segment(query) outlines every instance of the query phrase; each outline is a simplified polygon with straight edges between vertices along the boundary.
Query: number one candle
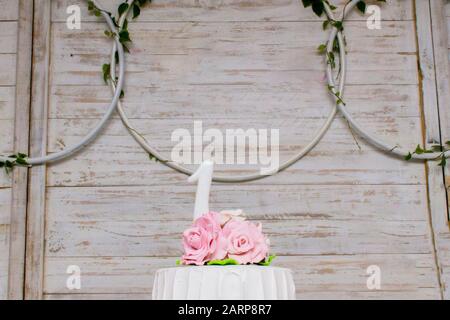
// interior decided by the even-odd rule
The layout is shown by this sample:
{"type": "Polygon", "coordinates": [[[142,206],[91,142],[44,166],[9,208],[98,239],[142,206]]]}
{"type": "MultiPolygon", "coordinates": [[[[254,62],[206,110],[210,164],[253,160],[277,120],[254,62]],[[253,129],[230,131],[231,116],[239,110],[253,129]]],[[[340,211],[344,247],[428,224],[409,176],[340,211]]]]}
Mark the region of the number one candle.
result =
{"type": "Polygon", "coordinates": [[[195,204],[194,215],[194,221],[198,218],[205,214],[209,212],[209,199],[213,173],[214,169],[214,163],[209,160],[203,162],[195,173],[190,177],[189,176],[188,182],[193,183],[198,182],[197,187],[195,204]]]}

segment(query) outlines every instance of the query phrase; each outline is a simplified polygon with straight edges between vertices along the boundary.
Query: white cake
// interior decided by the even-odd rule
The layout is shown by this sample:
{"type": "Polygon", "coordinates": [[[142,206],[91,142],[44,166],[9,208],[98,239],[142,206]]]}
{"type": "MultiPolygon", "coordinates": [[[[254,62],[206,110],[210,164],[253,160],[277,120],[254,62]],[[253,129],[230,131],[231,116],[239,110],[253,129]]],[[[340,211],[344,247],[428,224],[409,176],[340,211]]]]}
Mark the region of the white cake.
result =
{"type": "Polygon", "coordinates": [[[153,290],[153,299],[157,300],[295,300],[295,287],[291,271],[289,269],[266,266],[246,265],[237,265],[235,266],[189,266],[161,269],[156,272],[153,290]]]}
{"type": "Polygon", "coordinates": [[[261,224],[248,221],[242,210],[229,210],[218,212],[209,211],[209,193],[211,185],[214,164],[210,161],[205,161],[199,169],[189,180],[193,182],[198,181],[193,223],[183,232],[182,241],[183,255],[177,263],[184,266],[157,270],[155,277],[153,291],[153,300],[295,300],[295,287],[291,271],[283,268],[269,267],[275,257],[269,253],[270,240],[263,233],[261,224]]]}

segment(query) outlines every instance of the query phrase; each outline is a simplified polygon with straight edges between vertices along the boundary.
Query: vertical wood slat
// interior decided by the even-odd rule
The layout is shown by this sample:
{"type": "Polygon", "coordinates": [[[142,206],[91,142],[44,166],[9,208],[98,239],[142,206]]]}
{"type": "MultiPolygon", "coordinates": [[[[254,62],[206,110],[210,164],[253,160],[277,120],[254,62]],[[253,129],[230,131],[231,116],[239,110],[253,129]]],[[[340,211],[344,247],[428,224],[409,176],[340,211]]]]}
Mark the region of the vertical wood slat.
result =
{"type": "MultiPolygon", "coordinates": [[[[33,74],[31,109],[30,134],[30,155],[33,157],[38,157],[46,154],[47,137],[47,117],[48,95],[49,71],[50,47],[51,1],[47,0],[35,0],[33,43],[33,74]]],[[[43,276],[45,217],[46,166],[37,166],[29,170],[29,178],[27,226],[26,251],[25,284],[25,299],[41,299],[43,291],[43,276]]]]}
{"type": "MultiPolygon", "coordinates": [[[[28,153],[29,139],[29,124],[32,54],[33,12],[33,3],[28,0],[19,0],[19,7],[18,35],[17,46],[16,88],[15,101],[15,115],[14,148],[16,152],[28,153]]],[[[25,168],[19,168],[13,172],[10,230],[9,265],[8,282],[8,298],[16,300],[23,299],[25,256],[26,213],[27,201],[27,188],[28,170],[25,168]]]]}
{"type": "MultiPolygon", "coordinates": [[[[447,19],[445,13],[446,0],[430,0],[433,38],[436,77],[438,105],[440,120],[441,135],[443,140],[450,140],[450,112],[449,108],[450,102],[450,75],[448,50],[449,46],[448,41],[448,32],[447,19]]],[[[449,241],[450,237],[449,218],[448,207],[445,215],[437,211],[433,217],[433,226],[435,233],[439,263],[439,269],[442,281],[444,299],[450,299],[450,246],[449,241]]],[[[444,173],[448,194],[450,183],[450,172],[447,165],[444,173]]]]}
{"type": "MultiPolygon", "coordinates": [[[[416,0],[416,24],[419,54],[419,63],[421,75],[421,86],[423,101],[423,106],[425,138],[425,146],[429,149],[432,145],[441,143],[443,136],[441,125],[442,115],[439,108],[438,97],[437,69],[442,68],[438,61],[435,61],[435,53],[436,49],[433,42],[433,34],[431,16],[432,9],[431,5],[436,2],[440,2],[440,0],[435,1],[431,0],[425,1],[420,1],[416,0]]],[[[448,213],[447,198],[443,169],[438,166],[436,162],[431,161],[426,163],[428,175],[428,202],[430,213],[430,226],[433,237],[438,275],[439,282],[441,287],[442,298],[446,297],[446,285],[445,280],[442,276],[442,263],[444,258],[441,251],[439,243],[439,234],[442,230],[443,225],[443,221],[447,220],[448,213]]]]}

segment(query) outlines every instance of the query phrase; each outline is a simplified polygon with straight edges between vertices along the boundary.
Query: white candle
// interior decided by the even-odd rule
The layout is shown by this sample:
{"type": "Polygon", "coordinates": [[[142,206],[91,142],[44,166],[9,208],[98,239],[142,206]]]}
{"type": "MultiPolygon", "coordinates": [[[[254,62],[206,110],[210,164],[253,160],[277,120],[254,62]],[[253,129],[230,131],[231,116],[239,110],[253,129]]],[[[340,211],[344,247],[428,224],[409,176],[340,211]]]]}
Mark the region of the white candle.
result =
{"type": "Polygon", "coordinates": [[[209,212],[209,199],[212,180],[214,168],[214,164],[211,160],[207,160],[202,163],[198,169],[188,180],[188,182],[193,183],[198,182],[197,187],[195,203],[194,216],[194,220],[209,212]]]}

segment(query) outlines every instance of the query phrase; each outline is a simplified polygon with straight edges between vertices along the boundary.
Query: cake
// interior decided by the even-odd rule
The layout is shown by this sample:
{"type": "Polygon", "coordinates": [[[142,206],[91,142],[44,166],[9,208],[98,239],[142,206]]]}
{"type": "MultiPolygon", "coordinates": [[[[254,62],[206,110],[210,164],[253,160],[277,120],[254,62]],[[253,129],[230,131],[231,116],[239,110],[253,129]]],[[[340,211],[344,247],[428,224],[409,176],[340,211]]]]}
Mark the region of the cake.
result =
{"type": "Polygon", "coordinates": [[[217,212],[209,211],[209,195],[212,179],[213,163],[207,160],[190,179],[191,182],[198,182],[193,223],[183,233],[182,239],[183,253],[181,259],[177,261],[178,267],[161,269],[156,272],[153,289],[153,300],[160,300],[273,300],[277,299],[290,300],[295,299],[295,287],[291,270],[270,266],[275,256],[269,254],[270,242],[263,232],[261,224],[248,221],[242,210],[232,210],[217,212]]]}
{"type": "Polygon", "coordinates": [[[283,268],[262,266],[246,265],[237,265],[235,266],[190,266],[162,269],[158,270],[156,273],[153,290],[153,299],[157,300],[295,300],[295,288],[293,282],[291,271],[283,268]]]}

